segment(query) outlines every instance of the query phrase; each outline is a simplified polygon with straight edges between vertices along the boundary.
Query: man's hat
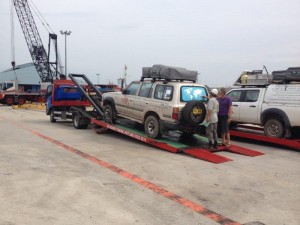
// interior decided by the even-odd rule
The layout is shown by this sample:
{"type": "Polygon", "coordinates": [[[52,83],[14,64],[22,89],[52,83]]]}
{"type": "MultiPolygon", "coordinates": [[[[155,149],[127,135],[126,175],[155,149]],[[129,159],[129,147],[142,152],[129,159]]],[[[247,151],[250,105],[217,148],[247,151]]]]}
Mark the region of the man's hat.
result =
{"type": "Polygon", "coordinates": [[[213,89],[212,88],[211,93],[217,96],[218,94],[218,90],[217,89],[213,89]]]}

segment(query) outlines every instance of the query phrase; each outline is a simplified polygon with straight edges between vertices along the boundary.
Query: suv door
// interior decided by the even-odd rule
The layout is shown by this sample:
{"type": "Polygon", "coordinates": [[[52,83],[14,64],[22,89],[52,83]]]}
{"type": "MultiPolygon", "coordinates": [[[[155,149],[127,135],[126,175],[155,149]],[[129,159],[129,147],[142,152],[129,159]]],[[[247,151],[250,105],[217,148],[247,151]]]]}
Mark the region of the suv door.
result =
{"type": "Polygon", "coordinates": [[[243,95],[244,90],[233,90],[229,92],[228,91],[227,96],[231,98],[232,101],[233,111],[232,117],[233,121],[240,121],[240,117],[241,103],[243,95]]]}
{"type": "Polygon", "coordinates": [[[124,115],[131,116],[133,111],[133,101],[136,97],[139,89],[140,87],[141,82],[137,81],[134,81],[124,90],[120,96],[120,98],[116,99],[115,100],[117,112],[124,115]]]}
{"type": "Polygon", "coordinates": [[[141,86],[138,92],[137,96],[136,96],[131,99],[132,101],[132,117],[133,117],[139,120],[143,121],[143,118],[145,113],[149,107],[149,99],[151,98],[153,90],[152,88],[153,88],[154,83],[150,81],[144,81],[141,85],[141,86]]]}

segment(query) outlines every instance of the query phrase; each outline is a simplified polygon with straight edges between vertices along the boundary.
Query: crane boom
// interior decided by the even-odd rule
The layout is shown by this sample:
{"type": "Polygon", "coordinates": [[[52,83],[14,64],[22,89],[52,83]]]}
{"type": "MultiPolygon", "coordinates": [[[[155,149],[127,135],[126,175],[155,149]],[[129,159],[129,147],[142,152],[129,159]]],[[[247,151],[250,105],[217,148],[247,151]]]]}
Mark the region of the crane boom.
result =
{"type": "MultiPolygon", "coordinates": [[[[44,47],[36,25],[33,17],[27,0],[13,0],[14,6],[24,34],[33,62],[38,73],[43,83],[44,82],[53,82],[54,77],[57,77],[57,68],[56,71],[51,70],[48,56],[44,47]]],[[[51,33],[49,37],[51,38],[51,33]]],[[[56,36],[57,35],[53,35],[53,37],[56,36]]]]}

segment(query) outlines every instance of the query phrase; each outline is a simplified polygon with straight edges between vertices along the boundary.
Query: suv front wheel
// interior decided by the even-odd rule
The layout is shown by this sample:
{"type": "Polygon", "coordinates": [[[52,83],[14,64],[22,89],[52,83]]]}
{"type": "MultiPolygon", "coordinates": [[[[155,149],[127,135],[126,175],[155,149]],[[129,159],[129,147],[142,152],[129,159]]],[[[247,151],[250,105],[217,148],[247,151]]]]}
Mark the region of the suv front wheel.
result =
{"type": "Polygon", "coordinates": [[[159,120],[156,116],[152,115],[151,115],[146,118],[144,126],[145,132],[149,138],[157,139],[157,138],[161,137],[160,129],[159,120]]]}
{"type": "Polygon", "coordinates": [[[103,110],[104,112],[104,118],[105,122],[112,124],[114,124],[116,120],[116,113],[112,105],[110,104],[106,104],[108,105],[105,105],[103,110]]]}

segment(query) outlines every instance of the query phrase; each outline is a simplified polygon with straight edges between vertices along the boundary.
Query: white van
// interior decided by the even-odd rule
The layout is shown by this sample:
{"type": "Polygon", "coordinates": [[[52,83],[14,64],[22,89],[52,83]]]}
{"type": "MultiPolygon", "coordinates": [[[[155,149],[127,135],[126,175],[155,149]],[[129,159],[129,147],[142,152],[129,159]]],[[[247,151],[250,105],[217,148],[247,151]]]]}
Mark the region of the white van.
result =
{"type": "Polygon", "coordinates": [[[275,137],[290,137],[292,133],[300,127],[300,84],[272,84],[266,87],[243,87],[230,90],[227,94],[232,100],[233,108],[232,122],[237,123],[247,123],[260,125],[264,126],[264,132],[266,136],[275,137]]]}

